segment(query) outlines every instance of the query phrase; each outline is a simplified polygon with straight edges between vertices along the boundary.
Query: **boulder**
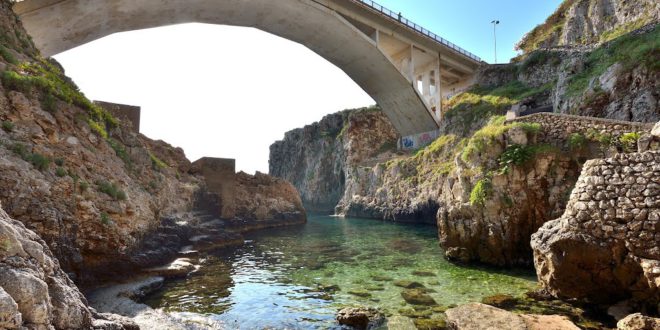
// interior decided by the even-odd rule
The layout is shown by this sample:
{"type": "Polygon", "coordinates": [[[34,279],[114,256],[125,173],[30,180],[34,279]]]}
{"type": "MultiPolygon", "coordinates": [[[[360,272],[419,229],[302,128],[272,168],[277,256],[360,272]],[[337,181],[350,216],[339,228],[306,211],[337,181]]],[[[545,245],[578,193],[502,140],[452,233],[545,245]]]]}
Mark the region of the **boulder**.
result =
{"type": "Polygon", "coordinates": [[[450,329],[459,330],[483,330],[496,329],[519,330],[578,330],[578,327],[565,317],[556,315],[542,315],[526,314],[520,315],[487,305],[478,303],[472,303],[453,308],[446,311],[447,319],[447,323],[450,329]]]}
{"type": "Polygon", "coordinates": [[[627,316],[621,320],[617,323],[617,330],[656,330],[660,329],[660,319],[651,317],[645,316],[639,313],[635,313],[627,316]]]}
{"type": "Polygon", "coordinates": [[[339,324],[351,326],[359,330],[374,329],[384,323],[385,317],[377,310],[373,308],[360,307],[358,308],[344,308],[337,313],[336,319],[339,324]]]}

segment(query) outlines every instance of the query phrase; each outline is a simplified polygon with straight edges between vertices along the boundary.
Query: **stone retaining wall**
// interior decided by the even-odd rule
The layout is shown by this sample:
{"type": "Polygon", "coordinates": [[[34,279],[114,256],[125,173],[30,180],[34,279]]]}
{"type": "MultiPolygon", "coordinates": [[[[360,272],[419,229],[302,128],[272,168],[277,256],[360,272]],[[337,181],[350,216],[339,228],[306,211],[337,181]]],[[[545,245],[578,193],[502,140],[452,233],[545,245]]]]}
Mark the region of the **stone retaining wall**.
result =
{"type": "Polygon", "coordinates": [[[579,116],[555,113],[538,113],[516,118],[508,122],[515,122],[538,123],[542,126],[542,131],[539,135],[541,142],[544,142],[553,144],[559,141],[566,141],[572,133],[578,133],[585,135],[589,132],[595,130],[603,134],[610,134],[613,138],[617,139],[622,135],[626,133],[637,132],[650,132],[653,127],[653,123],[643,123],[622,121],[600,118],[579,116]]]}
{"type": "Polygon", "coordinates": [[[657,304],[660,293],[660,151],[650,151],[641,153],[618,154],[611,158],[590,160],[584,164],[581,176],[577,182],[563,216],[559,219],[548,222],[532,237],[532,247],[534,251],[537,274],[544,287],[557,296],[610,302],[631,297],[657,304]]]}

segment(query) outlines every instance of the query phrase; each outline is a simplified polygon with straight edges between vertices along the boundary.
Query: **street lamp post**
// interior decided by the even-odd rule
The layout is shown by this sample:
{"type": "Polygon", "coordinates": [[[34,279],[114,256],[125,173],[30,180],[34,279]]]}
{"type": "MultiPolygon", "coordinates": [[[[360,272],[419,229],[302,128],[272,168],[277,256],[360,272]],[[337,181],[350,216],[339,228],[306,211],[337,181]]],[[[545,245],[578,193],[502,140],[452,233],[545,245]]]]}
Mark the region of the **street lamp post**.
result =
{"type": "Polygon", "coordinates": [[[493,24],[494,38],[494,51],[495,55],[494,60],[494,64],[497,64],[497,51],[496,32],[496,25],[497,25],[501,22],[498,20],[493,20],[491,23],[493,24]]]}

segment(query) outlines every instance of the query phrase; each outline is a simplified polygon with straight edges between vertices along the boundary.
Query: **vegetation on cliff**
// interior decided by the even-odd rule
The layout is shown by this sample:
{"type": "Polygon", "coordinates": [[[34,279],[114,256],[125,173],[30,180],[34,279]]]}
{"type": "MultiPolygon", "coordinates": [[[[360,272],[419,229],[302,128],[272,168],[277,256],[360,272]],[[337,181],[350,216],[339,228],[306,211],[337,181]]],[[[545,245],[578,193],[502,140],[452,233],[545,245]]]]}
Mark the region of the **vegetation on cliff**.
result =
{"type": "Polygon", "coordinates": [[[605,2],[601,0],[564,0],[552,15],[548,17],[545,22],[537,26],[523,37],[517,44],[516,49],[528,54],[540,48],[559,46],[567,46],[586,45],[598,42],[606,42],[617,38],[630,32],[657,21],[658,17],[658,11],[657,2],[645,0],[628,2],[619,0],[605,2]]]}

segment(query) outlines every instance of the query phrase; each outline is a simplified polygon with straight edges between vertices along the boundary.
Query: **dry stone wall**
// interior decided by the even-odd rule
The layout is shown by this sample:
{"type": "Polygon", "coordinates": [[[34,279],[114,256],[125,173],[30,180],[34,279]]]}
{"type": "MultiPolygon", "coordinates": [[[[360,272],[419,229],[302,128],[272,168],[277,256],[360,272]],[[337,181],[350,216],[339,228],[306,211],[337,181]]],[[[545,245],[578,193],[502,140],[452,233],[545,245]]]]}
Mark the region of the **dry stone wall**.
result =
{"type": "Polygon", "coordinates": [[[609,119],[562,114],[558,113],[538,113],[516,118],[511,122],[536,123],[540,124],[542,129],[539,135],[540,142],[553,144],[562,143],[568,139],[572,134],[577,133],[584,135],[588,134],[594,130],[602,134],[610,134],[612,138],[617,139],[626,133],[637,132],[649,132],[653,127],[653,123],[643,123],[623,121],[609,119]]]}
{"type": "Polygon", "coordinates": [[[549,292],[560,297],[585,299],[602,302],[611,302],[621,299],[633,298],[648,303],[657,303],[660,297],[660,151],[650,151],[641,153],[618,154],[611,158],[590,160],[584,164],[583,171],[573,191],[565,212],[561,218],[546,223],[532,237],[531,245],[534,251],[536,269],[540,281],[549,292]]]}

